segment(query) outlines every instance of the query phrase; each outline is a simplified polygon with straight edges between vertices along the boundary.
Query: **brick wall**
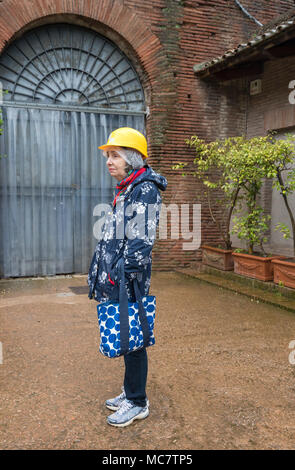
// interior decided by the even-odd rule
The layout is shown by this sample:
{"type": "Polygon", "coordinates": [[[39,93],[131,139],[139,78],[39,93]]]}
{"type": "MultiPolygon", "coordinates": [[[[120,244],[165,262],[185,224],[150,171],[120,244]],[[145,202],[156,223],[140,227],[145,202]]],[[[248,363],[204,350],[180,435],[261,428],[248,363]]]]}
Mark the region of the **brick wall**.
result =
{"type": "Polygon", "coordinates": [[[273,61],[266,62],[264,66],[264,73],[260,76],[256,78],[262,78],[262,91],[259,95],[249,96],[248,103],[247,134],[250,137],[260,135],[266,135],[268,130],[285,128],[294,126],[295,122],[294,105],[290,104],[288,98],[291,91],[288,86],[290,81],[295,80],[295,60],[293,56],[273,61]]]}
{"type": "MultiPolygon", "coordinates": [[[[281,136],[285,133],[292,131],[294,134],[295,120],[295,105],[289,103],[289,95],[291,90],[288,86],[290,81],[295,80],[295,61],[294,57],[289,57],[265,63],[263,74],[259,77],[262,81],[262,91],[259,95],[250,96],[248,102],[246,135],[250,137],[261,135],[266,135],[268,131],[275,130],[279,132],[281,136]]],[[[274,229],[275,223],[281,222],[290,227],[290,221],[282,200],[277,191],[273,192],[271,180],[265,181],[261,191],[260,204],[264,209],[265,213],[271,215],[272,219],[269,229],[266,234],[269,242],[264,245],[269,252],[282,253],[292,256],[292,240],[285,241],[281,235],[274,229]]],[[[291,199],[291,207],[294,207],[294,196],[291,199]]]]}
{"type": "Polygon", "coordinates": [[[207,125],[205,137],[209,140],[244,134],[248,137],[267,135],[267,131],[286,128],[295,126],[295,105],[289,103],[289,95],[294,88],[289,88],[289,83],[295,79],[295,59],[290,57],[265,62],[263,73],[234,80],[221,81],[213,80],[201,81],[199,85],[204,91],[203,105],[206,109],[206,121],[207,125]],[[250,80],[262,79],[262,92],[256,95],[250,95],[250,80]],[[210,120],[209,117],[213,107],[216,115],[215,120],[210,120]]]}
{"type": "MultiPolygon", "coordinates": [[[[268,131],[274,130],[279,131],[281,135],[287,132],[294,132],[295,126],[295,105],[289,102],[289,95],[294,88],[289,88],[289,83],[295,79],[295,61],[294,56],[265,62],[263,73],[236,80],[221,82],[214,80],[202,83],[207,89],[205,104],[215,100],[217,119],[215,124],[208,126],[207,133],[208,140],[218,138],[244,134],[249,138],[267,135],[268,131]],[[262,92],[256,95],[249,95],[250,80],[262,79],[262,92]]],[[[287,225],[291,224],[280,197],[276,196],[275,205],[273,196],[272,181],[268,179],[263,185],[259,201],[266,214],[270,214],[275,222],[282,221],[287,225]]],[[[276,234],[273,222],[265,234],[270,241],[263,246],[271,252],[282,253],[290,256],[292,252],[291,242],[284,242],[281,236],[276,234]]],[[[239,241],[236,236],[232,236],[233,246],[245,248],[245,243],[239,241]]]]}
{"type": "MultiPolygon", "coordinates": [[[[245,126],[244,117],[245,98],[243,94],[231,89],[230,84],[214,86],[197,79],[192,71],[194,64],[216,56],[244,41],[257,29],[255,23],[244,15],[233,0],[152,0],[148,2],[144,0],[83,0],[3,0],[0,4],[0,50],[31,27],[50,22],[66,21],[90,27],[107,36],[119,45],[132,61],[141,78],[150,112],[147,122],[147,132],[152,166],[166,176],[169,184],[164,199],[164,203],[202,203],[202,241],[215,241],[218,236],[208,214],[208,209],[202,197],[203,190],[194,178],[183,178],[170,167],[180,159],[192,163],[193,153],[185,144],[185,139],[194,134],[207,139],[223,136],[229,132],[233,134],[245,126]],[[235,118],[230,112],[233,105],[237,111],[235,118]]],[[[183,240],[158,240],[154,252],[154,267],[160,269],[170,269],[176,266],[187,265],[200,257],[200,250],[182,251],[183,240]]],[[[263,23],[286,11],[293,6],[293,1],[282,1],[262,0],[258,1],[242,0],[246,8],[263,23]]]]}

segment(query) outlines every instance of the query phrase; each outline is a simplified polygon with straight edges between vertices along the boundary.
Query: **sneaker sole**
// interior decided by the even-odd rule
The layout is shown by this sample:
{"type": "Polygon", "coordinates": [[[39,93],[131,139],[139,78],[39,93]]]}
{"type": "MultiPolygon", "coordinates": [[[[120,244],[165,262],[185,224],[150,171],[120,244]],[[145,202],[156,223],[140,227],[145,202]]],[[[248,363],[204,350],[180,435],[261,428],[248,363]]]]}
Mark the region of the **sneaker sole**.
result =
{"type": "MultiPolygon", "coordinates": [[[[120,406],[110,405],[106,403],[105,402],[105,406],[112,411],[118,411],[118,410],[120,406]]],[[[147,405],[149,408],[149,400],[147,400],[147,405]]]]}
{"type": "Polygon", "coordinates": [[[110,405],[106,404],[106,406],[109,410],[116,411],[119,409],[119,406],[110,405]]]}
{"type": "Polygon", "coordinates": [[[113,423],[108,420],[107,419],[108,424],[117,427],[125,427],[133,423],[133,421],[137,420],[138,419],[142,419],[146,418],[149,414],[149,410],[148,407],[145,411],[132,418],[128,421],[124,423],[113,423]]]}

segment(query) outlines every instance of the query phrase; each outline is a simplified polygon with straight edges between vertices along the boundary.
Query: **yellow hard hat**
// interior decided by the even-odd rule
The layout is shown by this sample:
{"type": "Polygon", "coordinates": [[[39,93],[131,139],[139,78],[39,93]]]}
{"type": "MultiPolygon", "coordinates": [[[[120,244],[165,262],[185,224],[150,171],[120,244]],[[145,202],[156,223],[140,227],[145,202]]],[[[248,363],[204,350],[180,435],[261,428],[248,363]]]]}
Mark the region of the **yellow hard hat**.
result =
{"type": "Polygon", "coordinates": [[[127,127],[123,127],[115,130],[111,133],[106,144],[98,147],[100,149],[104,150],[115,146],[132,148],[138,150],[142,154],[144,158],[148,158],[147,149],[147,143],[146,139],[144,135],[138,131],[132,128],[127,127]]]}

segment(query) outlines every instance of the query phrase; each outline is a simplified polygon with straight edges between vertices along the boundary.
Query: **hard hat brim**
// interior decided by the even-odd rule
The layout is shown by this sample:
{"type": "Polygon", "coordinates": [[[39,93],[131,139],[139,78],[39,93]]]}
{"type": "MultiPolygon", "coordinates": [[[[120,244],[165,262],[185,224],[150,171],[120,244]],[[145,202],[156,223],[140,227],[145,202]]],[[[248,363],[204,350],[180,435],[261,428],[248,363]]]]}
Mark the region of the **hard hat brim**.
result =
{"type": "MultiPolygon", "coordinates": [[[[98,146],[98,149],[104,150],[116,147],[120,147],[113,144],[111,145],[105,144],[101,146],[98,146]]],[[[144,159],[147,158],[148,158],[148,154],[144,154],[141,152],[140,152],[144,159]]]]}

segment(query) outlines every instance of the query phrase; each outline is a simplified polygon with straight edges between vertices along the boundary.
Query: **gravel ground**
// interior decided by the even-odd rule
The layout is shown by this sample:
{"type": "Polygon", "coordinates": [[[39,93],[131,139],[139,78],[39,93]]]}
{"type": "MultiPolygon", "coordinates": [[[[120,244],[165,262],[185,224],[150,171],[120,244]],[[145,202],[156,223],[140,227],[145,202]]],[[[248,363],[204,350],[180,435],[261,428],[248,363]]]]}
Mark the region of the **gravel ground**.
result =
{"type": "Polygon", "coordinates": [[[80,276],[35,280],[0,282],[0,340],[3,346],[3,362],[0,366],[1,399],[0,404],[0,449],[165,449],[169,450],[214,449],[294,449],[295,435],[295,367],[289,363],[289,342],[295,339],[295,314],[270,305],[254,302],[248,298],[176,273],[154,272],[152,278],[151,292],[157,296],[156,345],[148,349],[149,369],[147,392],[150,403],[150,414],[148,418],[121,429],[109,426],[105,419],[111,412],[104,407],[104,400],[119,393],[124,371],[122,358],[112,359],[104,358],[98,351],[99,337],[96,313],[96,302],[87,298],[86,276],[80,276]]]}

